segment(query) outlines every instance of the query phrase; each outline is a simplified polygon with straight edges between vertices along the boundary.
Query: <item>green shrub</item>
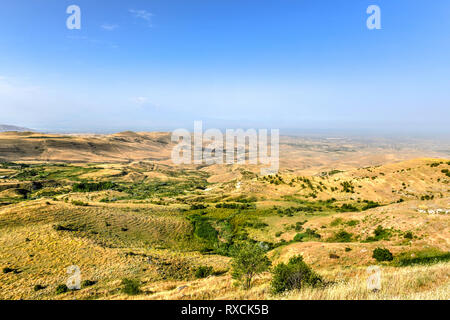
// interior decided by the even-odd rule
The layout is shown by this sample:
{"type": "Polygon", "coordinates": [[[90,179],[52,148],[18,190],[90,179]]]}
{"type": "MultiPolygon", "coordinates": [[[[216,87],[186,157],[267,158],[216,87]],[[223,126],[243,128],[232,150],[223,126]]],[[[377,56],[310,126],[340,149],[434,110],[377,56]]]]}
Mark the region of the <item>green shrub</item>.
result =
{"type": "Polygon", "coordinates": [[[307,228],[305,232],[303,233],[299,233],[294,237],[294,241],[300,242],[304,240],[302,239],[320,239],[321,237],[321,235],[316,232],[316,230],[308,228],[307,228]]]}
{"type": "Polygon", "coordinates": [[[343,192],[350,193],[354,193],[354,187],[351,182],[345,181],[341,183],[342,189],[343,192]]]}
{"type": "Polygon", "coordinates": [[[96,281],[88,280],[84,280],[83,282],[82,280],[81,287],[81,288],[85,288],[93,285],[96,284],[96,281]]]}
{"type": "Polygon", "coordinates": [[[42,290],[46,288],[46,286],[43,286],[39,284],[37,285],[35,285],[33,289],[34,291],[38,291],[42,290]]]}
{"type": "Polygon", "coordinates": [[[302,256],[296,256],[291,258],[287,264],[281,263],[276,266],[273,271],[273,276],[271,284],[271,288],[273,293],[278,294],[289,290],[300,289],[305,286],[309,286],[316,287],[324,283],[323,282],[322,278],[313,271],[303,260],[302,256]]]}
{"type": "Polygon", "coordinates": [[[359,224],[359,221],[357,220],[351,220],[347,222],[346,221],[346,225],[351,226],[355,226],[359,224]]]}
{"type": "Polygon", "coordinates": [[[337,218],[333,220],[330,224],[330,226],[335,227],[333,226],[337,226],[343,223],[343,219],[341,218],[337,218]]]}
{"type": "Polygon", "coordinates": [[[129,295],[137,295],[141,293],[140,287],[141,285],[140,281],[135,279],[128,279],[124,278],[126,279],[122,279],[122,292],[129,295]]]}
{"type": "Polygon", "coordinates": [[[353,235],[350,233],[344,230],[340,230],[327,240],[329,241],[327,242],[351,242],[352,240],[353,235]]]}
{"type": "Polygon", "coordinates": [[[377,248],[375,249],[374,249],[372,257],[379,262],[386,261],[391,261],[393,260],[393,256],[391,252],[387,249],[383,248],[377,248]]]}
{"type": "Polygon", "coordinates": [[[57,286],[56,290],[56,294],[60,294],[65,293],[69,291],[68,287],[64,284],[61,284],[57,286]]]}
{"type": "Polygon", "coordinates": [[[205,278],[213,274],[213,268],[210,266],[201,266],[197,268],[195,272],[195,277],[198,278],[205,278]]]}
{"type": "Polygon", "coordinates": [[[383,240],[389,240],[391,236],[391,231],[382,227],[381,225],[378,225],[376,229],[374,231],[374,236],[369,237],[364,241],[367,242],[373,242],[383,240]]]}
{"type": "Polygon", "coordinates": [[[14,271],[14,269],[8,267],[4,267],[6,268],[3,268],[2,272],[6,274],[7,273],[15,272],[14,271]]]}
{"type": "Polygon", "coordinates": [[[73,200],[70,202],[74,205],[79,206],[89,206],[89,204],[82,201],[77,200],[73,200]]]}
{"type": "Polygon", "coordinates": [[[409,231],[405,233],[404,238],[407,239],[413,239],[413,235],[411,231],[409,231]]]}
{"type": "Polygon", "coordinates": [[[207,208],[208,207],[202,204],[192,204],[190,209],[193,210],[202,210],[207,208]]]}
{"type": "Polygon", "coordinates": [[[295,231],[301,231],[303,230],[303,226],[307,221],[306,219],[305,221],[301,221],[297,222],[296,223],[293,227],[294,227],[295,231]]]}

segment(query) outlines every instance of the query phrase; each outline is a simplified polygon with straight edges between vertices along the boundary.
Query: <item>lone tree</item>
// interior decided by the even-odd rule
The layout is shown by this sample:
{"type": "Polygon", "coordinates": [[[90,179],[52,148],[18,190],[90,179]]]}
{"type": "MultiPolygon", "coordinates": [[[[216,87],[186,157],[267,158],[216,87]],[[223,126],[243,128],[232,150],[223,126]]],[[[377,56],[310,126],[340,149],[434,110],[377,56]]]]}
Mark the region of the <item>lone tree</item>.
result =
{"type": "Polygon", "coordinates": [[[265,252],[259,245],[248,243],[240,246],[234,256],[234,259],[232,265],[233,270],[232,274],[233,278],[242,282],[244,289],[250,289],[252,280],[255,275],[265,271],[269,268],[271,264],[270,260],[266,257],[265,252]]]}

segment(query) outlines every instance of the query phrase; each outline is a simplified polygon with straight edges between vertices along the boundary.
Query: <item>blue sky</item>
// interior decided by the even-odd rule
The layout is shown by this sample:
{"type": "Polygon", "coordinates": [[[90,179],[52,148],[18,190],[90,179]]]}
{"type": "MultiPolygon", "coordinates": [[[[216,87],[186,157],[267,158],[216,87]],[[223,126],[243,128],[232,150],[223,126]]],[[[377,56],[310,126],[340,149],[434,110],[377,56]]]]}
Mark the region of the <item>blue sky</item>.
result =
{"type": "Polygon", "coordinates": [[[129,1],[41,0],[16,0],[3,3],[0,12],[0,123],[20,125],[49,131],[106,132],[126,130],[169,130],[181,127],[191,128],[194,120],[203,120],[207,127],[246,127],[306,130],[341,130],[449,133],[450,99],[450,2],[446,0],[373,0],[273,0],[133,0],[129,1]],[[67,30],[66,25],[66,8],[73,3],[81,7],[81,30],[67,30]],[[376,3],[381,9],[382,30],[370,30],[366,27],[367,7],[376,3]]]}

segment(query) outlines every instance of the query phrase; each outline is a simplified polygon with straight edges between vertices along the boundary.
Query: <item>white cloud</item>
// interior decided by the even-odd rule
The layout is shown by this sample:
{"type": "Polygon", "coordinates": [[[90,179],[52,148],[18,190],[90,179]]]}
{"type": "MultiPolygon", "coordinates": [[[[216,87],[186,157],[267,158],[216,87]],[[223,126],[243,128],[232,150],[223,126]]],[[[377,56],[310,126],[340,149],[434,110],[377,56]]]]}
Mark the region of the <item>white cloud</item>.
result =
{"type": "Polygon", "coordinates": [[[144,104],[148,102],[148,98],[146,97],[142,97],[143,96],[139,97],[134,97],[130,100],[133,102],[140,105],[144,104]]]}
{"type": "Polygon", "coordinates": [[[106,24],[101,25],[101,28],[107,31],[113,31],[119,27],[118,25],[114,24],[110,24],[104,23],[106,24]]]}
{"type": "Polygon", "coordinates": [[[148,22],[148,23],[150,27],[152,26],[151,19],[154,15],[151,13],[145,10],[140,10],[130,9],[129,12],[136,18],[142,19],[148,22]]]}

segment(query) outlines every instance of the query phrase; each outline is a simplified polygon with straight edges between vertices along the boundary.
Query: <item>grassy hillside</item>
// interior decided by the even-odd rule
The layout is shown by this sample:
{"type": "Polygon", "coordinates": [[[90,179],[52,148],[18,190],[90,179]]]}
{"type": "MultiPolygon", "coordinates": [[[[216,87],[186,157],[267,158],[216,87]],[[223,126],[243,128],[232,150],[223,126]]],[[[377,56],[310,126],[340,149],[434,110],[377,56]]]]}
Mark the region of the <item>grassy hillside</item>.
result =
{"type": "MultiPolygon", "coordinates": [[[[450,270],[449,177],[450,161],[443,159],[421,158],[382,165],[319,170],[310,175],[301,170],[282,169],[276,176],[260,176],[258,168],[250,166],[195,166],[175,167],[163,161],[144,160],[127,162],[3,162],[0,166],[0,268],[0,299],[236,299],[393,299],[448,299],[450,270]],[[249,291],[236,286],[231,278],[231,263],[234,251],[240,243],[258,243],[266,252],[273,266],[299,254],[328,284],[322,288],[307,288],[277,296],[270,292],[271,272],[260,274],[249,291]],[[68,279],[67,267],[77,264],[85,281],[81,290],[58,293],[56,288],[68,279]],[[366,267],[376,264],[381,265],[383,278],[382,291],[375,293],[366,290],[366,267]],[[375,248],[386,248],[394,255],[393,261],[378,263],[371,257],[375,248]],[[124,288],[123,278],[139,285],[138,295],[129,295],[124,288]],[[209,270],[205,279],[198,279],[198,269],[209,270]]],[[[141,134],[124,133],[114,138],[123,139],[142,139],[141,134]]],[[[70,155],[70,149],[57,152],[70,155]]],[[[44,141],[40,136],[28,140],[44,141]]]]}

